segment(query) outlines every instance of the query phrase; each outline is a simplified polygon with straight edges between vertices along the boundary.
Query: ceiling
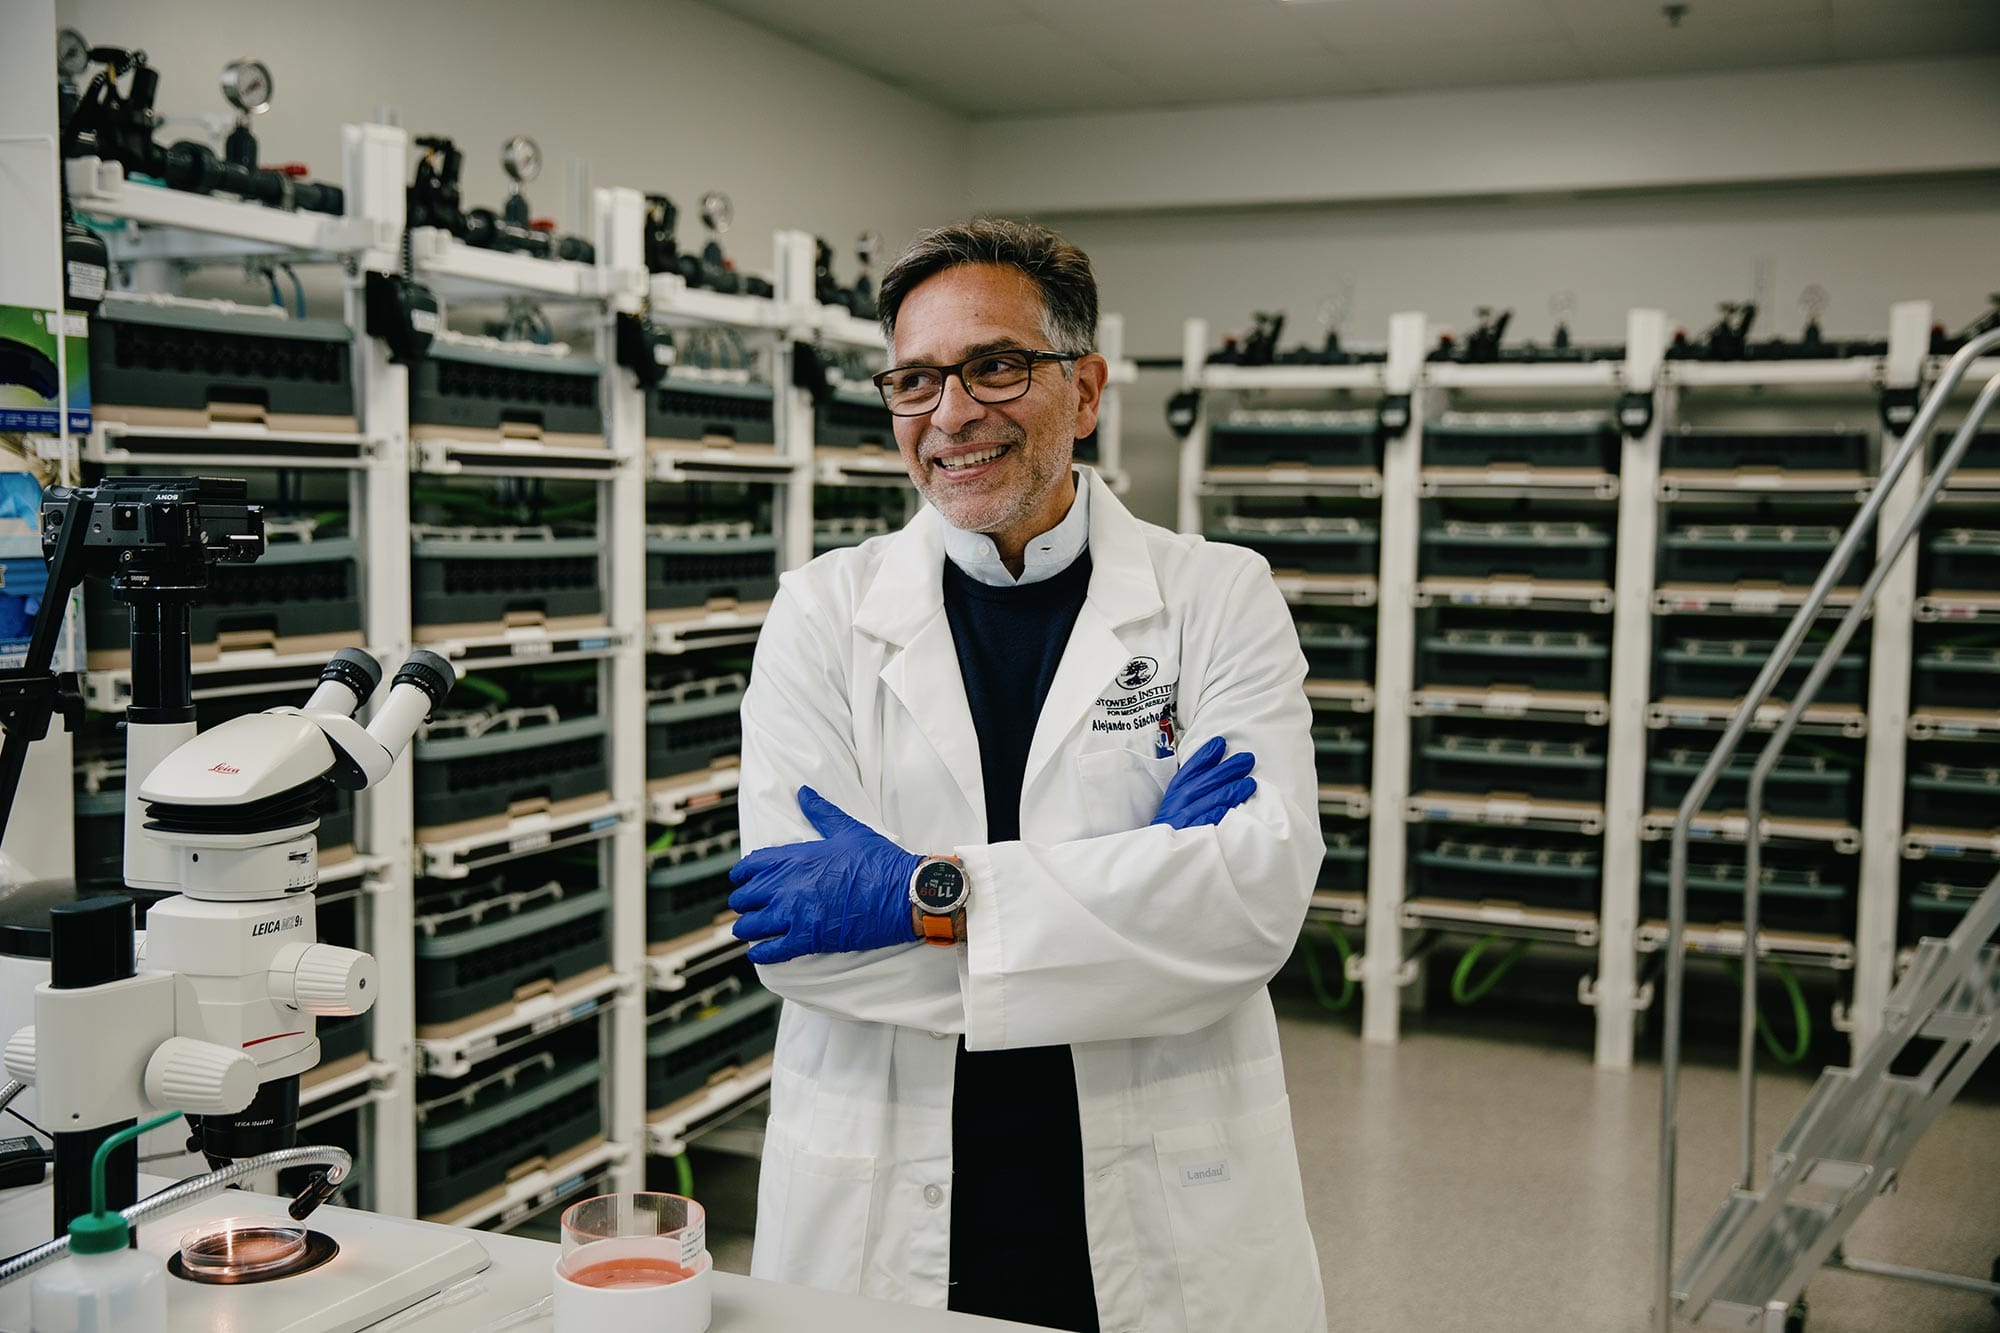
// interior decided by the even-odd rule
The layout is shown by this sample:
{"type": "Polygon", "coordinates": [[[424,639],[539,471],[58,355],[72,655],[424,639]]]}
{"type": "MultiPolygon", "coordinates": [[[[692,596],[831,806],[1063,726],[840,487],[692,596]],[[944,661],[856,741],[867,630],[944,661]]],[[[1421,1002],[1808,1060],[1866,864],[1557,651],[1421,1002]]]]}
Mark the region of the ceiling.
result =
{"type": "Polygon", "coordinates": [[[2000,50],[2000,3],[1995,0],[1687,0],[1679,27],[1670,27],[1659,0],[705,0],[710,4],[934,102],[975,117],[1058,111],[1174,106],[1698,72],[1857,60],[1963,55],[2000,50]]]}

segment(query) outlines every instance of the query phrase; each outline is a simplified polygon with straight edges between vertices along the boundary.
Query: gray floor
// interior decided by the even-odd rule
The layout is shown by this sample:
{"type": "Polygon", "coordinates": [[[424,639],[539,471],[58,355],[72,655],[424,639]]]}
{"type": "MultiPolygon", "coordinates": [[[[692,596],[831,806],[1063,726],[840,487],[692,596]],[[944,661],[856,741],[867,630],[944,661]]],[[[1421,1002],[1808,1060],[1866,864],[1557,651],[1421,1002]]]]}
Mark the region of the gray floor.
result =
{"type": "MultiPolygon", "coordinates": [[[[1365,1046],[1351,1017],[1321,1014],[1301,987],[1283,977],[1276,986],[1307,1197],[1328,1292],[1332,1329],[1379,1333],[1424,1330],[1640,1332],[1648,1327],[1658,1087],[1656,1065],[1623,1074],[1599,1072],[1590,1063],[1588,1012],[1538,1014],[1524,1023],[1490,1010],[1417,1019],[1397,1047],[1365,1046]]],[[[2000,1246],[2000,1071],[1989,1068],[1921,1143],[1898,1192],[1871,1204],[1850,1246],[1858,1256],[1985,1276],[2000,1246]]],[[[1830,1273],[1811,1287],[1809,1333],[2000,1333],[2000,1314],[1978,1297],[1830,1273]]],[[[1687,1071],[1681,1119],[1681,1244],[1686,1247],[1725,1196],[1735,1169],[1737,1084],[1726,1049],[1709,1047],[1687,1071]]],[[[755,1170],[749,1163],[698,1153],[696,1191],[710,1204],[713,1244],[724,1269],[746,1271],[755,1170]]],[[[1761,1144],[1767,1150],[1810,1086],[1805,1074],[1775,1074],[1761,1082],[1761,1144]]]]}

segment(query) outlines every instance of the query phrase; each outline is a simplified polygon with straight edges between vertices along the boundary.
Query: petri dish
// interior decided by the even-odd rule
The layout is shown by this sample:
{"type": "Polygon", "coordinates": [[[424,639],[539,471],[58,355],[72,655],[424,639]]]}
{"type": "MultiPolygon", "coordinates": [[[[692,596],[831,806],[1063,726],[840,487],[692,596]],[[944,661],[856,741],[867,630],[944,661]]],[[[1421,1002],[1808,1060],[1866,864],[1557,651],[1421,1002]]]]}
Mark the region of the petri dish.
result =
{"type": "Polygon", "coordinates": [[[307,1256],[308,1228],[263,1218],[233,1217],[210,1222],[183,1235],[179,1255],[188,1275],[198,1281],[235,1282],[284,1271],[303,1263],[307,1256]]]}

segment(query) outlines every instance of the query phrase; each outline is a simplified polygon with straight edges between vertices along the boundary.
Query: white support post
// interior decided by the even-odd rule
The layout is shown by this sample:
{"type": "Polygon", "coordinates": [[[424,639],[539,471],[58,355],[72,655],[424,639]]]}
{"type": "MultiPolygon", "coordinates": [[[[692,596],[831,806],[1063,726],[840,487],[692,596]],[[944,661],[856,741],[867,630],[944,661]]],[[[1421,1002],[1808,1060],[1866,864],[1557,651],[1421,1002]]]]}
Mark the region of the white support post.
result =
{"type": "Polygon", "coordinates": [[[1595,988],[1597,1014],[1595,1062],[1600,1069],[1628,1069],[1633,1059],[1635,1014],[1641,1006],[1637,983],[1635,943],[1640,899],[1643,808],[1654,618],[1651,608],[1658,526],[1656,491],[1664,416],[1659,379],[1668,337],[1665,312],[1641,309],[1628,313],[1624,391],[1651,397],[1651,421],[1642,435],[1622,434],[1616,537],[1599,957],[1595,988]]]}
{"type": "MultiPolygon", "coordinates": [[[[616,322],[619,314],[639,314],[646,285],[643,246],[644,201],[636,191],[620,188],[595,192],[595,250],[613,296],[599,313],[597,354],[604,367],[603,396],[608,447],[621,460],[601,491],[599,530],[608,590],[606,609],[617,646],[605,662],[606,684],[601,703],[611,736],[610,779],[612,798],[635,812],[645,808],[645,652],[645,397],[629,371],[616,363],[616,322]]],[[[627,1149],[610,1174],[617,1190],[643,1189],[646,1163],[646,880],[644,819],[636,812],[619,824],[606,845],[611,903],[611,966],[626,984],[610,1008],[605,1064],[609,1069],[608,1137],[627,1149]]]]}
{"type": "Polygon", "coordinates": [[[1418,388],[1424,361],[1426,320],[1421,313],[1400,313],[1391,319],[1384,381],[1386,394],[1410,396],[1410,420],[1405,433],[1386,442],[1383,462],[1376,644],[1376,701],[1373,736],[1366,940],[1363,962],[1363,1037],[1370,1042],[1394,1043],[1399,1035],[1401,994],[1405,979],[1401,914],[1406,888],[1408,836],[1405,808],[1409,788],[1415,621],[1413,595],[1418,572],[1419,516],[1418,488],[1423,410],[1418,388]]]}
{"type": "MultiPolygon", "coordinates": [[[[411,643],[408,376],[405,367],[389,363],[387,346],[366,334],[364,274],[399,271],[405,203],[406,135],[399,127],[364,125],[343,127],[344,189],[350,216],[367,219],[378,244],[363,254],[345,289],[345,315],[353,334],[360,430],[373,441],[373,455],[351,489],[351,527],[360,553],[365,642],[392,673],[407,654],[411,643]]],[[[370,1201],[377,1212],[406,1217],[416,1214],[414,885],[413,756],[405,754],[385,781],[359,795],[357,849],[388,861],[367,901],[365,946],[376,958],[382,985],[371,1014],[373,1058],[394,1070],[373,1105],[369,1158],[360,1167],[371,1175],[370,1201]]]]}
{"type": "Polygon", "coordinates": [[[1183,387],[1203,392],[1204,401],[1190,432],[1182,444],[1179,473],[1177,525],[1181,532],[1197,533],[1201,530],[1200,489],[1207,462],[1209,406],[1204,387],[1204,371],[1207,353],[1208,324],[1205,320],[1190,317],[1184,325],[1183,367],[1183,387]]]}
{"type": "Polygon", "coordinates": [[[813,490],[815,482],[813,411],[810,393],[793,385],[794,343],[810,337],[817,314],[813,265],[815,238],[802,231],[779,231],[774,238],[775,299],[791,325],[779,337],[773,361],[773,389],[776,438],[780,454],[794,465],[781,490],[775,520],[785,569],[799,568],[813,559],[813,490]]]}
{"type": "MultiPolygon", "coordinates": [[[[1862,1049],[1878,1030],[1895,976],[1899,904],[1902,888],[1902,843],[1913,647],[1913,618],[1919,538],[1895,562],[1877,597],[1872,623],[1869,665],[1868,733],[1865,745],[1862,825],[1851,1018],[1854,1049],[1862,1049]]],[[[1928,301],[1911,301],[1892,307],[1885,388],[1919,387],[1929,346],[1933,309],[1928,301]]],[[[1914,508],[1927,468],[1920,456],[1886,495],[1876,531],[1890,534],[1914,508]]],[[[1880,458],[1885,459],[1898,447],[1901,437],[1882,426],[1880,458]]]]}
{"type": "MultiPolygon", "coordinates": [[[[1122,487],[1126,482],[1122,451],[1123,386],[1108,379],[1101,401],[1096,430],[1099,447],[1098,469],[1107,481],[1122,487]]],[[[1122,314],[1100,315],[1098,330],[1098,350],[1114,368],[1123,360],[1125,353],[1125,329],[1122,314]]]]}

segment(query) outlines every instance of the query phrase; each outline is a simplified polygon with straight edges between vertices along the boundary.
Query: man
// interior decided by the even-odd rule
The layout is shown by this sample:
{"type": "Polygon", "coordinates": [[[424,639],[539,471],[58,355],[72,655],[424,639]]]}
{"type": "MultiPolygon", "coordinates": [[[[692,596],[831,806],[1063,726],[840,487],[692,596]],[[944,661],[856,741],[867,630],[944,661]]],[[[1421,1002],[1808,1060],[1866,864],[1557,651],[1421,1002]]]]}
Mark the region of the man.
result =
{"type": "Polygon", "coordinates": [[[1092,430],[1109,366],[1095,353],[1096,283],[1085,254],[1039,226],[984,220],[926,234],[884,275],[880,301],[891,366],[878,378],[910,477],[929,503],[906,528],[786,574],[760,641],[743,715],[741,814],[744,847],[731,902],[766,985],[783,997],[752,1268],[758,1276],[1066,1329],[1163,1333],[1319,1333],[1326,1321],[1266,983],[1293,948],[1322,856],[1304,663],[1288,612],[1260,557],[1137,522],[1093,472],[1072,468],[1074,439],[1092,430]]]}

